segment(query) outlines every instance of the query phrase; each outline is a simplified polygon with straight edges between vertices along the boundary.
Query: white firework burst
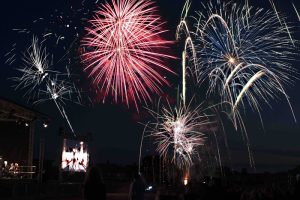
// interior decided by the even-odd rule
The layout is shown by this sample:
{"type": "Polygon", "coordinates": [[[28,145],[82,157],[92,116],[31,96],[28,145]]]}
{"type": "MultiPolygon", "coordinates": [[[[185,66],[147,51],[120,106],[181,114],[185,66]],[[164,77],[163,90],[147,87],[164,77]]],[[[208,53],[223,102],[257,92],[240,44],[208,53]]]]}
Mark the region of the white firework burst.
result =
{"type": "Polygon", "coordinates": [[[172,161],[180,167],[187,167],[193,164],[195,157],[197,158],[197,151],[199,146],[203,145],[205,141],[205,137],[202,131],[205,127],[209,124],[208,115],[200,114],[201,110],[199,106],[194,109],[192,109],[190,104],[186,107],[181,104],[173,109],[169,103],[168,106],[159,107],[159,111],[149,110],[150,114],[156,119],[156,122],[148,124],[150,128],[149,130],[151,134],[150,135],[154,137],[157,144],[157,150],[161,157],[166,158],[171,155],[172,161]]]}

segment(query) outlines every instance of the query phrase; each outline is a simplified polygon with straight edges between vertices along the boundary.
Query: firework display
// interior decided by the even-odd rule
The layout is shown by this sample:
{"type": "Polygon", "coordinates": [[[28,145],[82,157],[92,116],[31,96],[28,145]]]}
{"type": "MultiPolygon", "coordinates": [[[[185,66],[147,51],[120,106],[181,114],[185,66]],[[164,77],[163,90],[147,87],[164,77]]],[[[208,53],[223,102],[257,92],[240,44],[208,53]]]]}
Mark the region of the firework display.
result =
{"type": "Polygon", "coordinates": [[[181,104],[173,109],[168,103],[168,106],[163,106],[159,107],[158,112],[149,109],[149,113],[157,120],[153,123],[148,125],[150,134],[154,137],[157,144],[157,150],[162,157],[167,158],[171,153],[172,160],[180,167],[186,167],[191,166],[195,157],[197,158],[197,147],[204,144],[205,140],[204,133],[202,132],[205,126],[209,124],[208,116],[204,114],[201,115],[201,105],[193,109],[189,103],[186,107],[181,104]]]}
{"type": "Polygon", "coordinates": [[[199,79],[201,83],[208,78],[209,82],[208,95],[217,94],[221,96],[221,101],[231,106],[231,115],[234,119],[236,125],[236,117],[240,108],[244,108],[247,104],[260,115],[261,102],[269,103],[269,99],[278,99],[282,96],[285,97],[291,109],[292,114],[295,120],[294,113],[284,86],[293,84],[295,70],[291,64],[295,50],[289,37],[289,33],[283,25],[282,27],[275,14],[271,11],[246,7],[240,7],[235,4],[229,3],[224,3],[217,5],[210,4],[204,7],[207,13],[200,12],[197,22],[195,36],[197,39],[197,53],[199,70],[202,72],[199,79]]]}
{"type": "MultiPolygon", "coordinates": [[[[155,0],[131,0],[87,1],[83,0],[79,2],[69,2],[46,17],[41,17],[33,21],[30,28],[14,28],[13,32],[22,36],[23,48],[19,50],[20,41],[14,41],[11,49],[4,55],[5,63],[15,68],[16,75],[10,78],[14,83],[15,91],[22,91],[30,104],[35,105],[52,102],[75,136],[75,132],[67,111],[68,101],[81,105],[81,93],[92,102],[98,102],[90,96],[92,90],[102,102],[126,104],[128,110],[137,112],[142,120],[147,119],[147,115],[143,116],[139,112],[141,107],[146,109],[153,119],[145,125],[140,147],[139,164],[139,172],[141,172],[142,149],[145,132],[154,140],[156,152],[162,160],[170,160],[181,170],[189,169],[200,157],[201,146],[207,146],[206,151],[214,154],[210,160],[217,160],[218,167],[222,168],[222,152],[218,142],[229,126],[236,132],[240,132],[247,147],[251,166],[254,166],[254,158],[251,152],[245,119],[249,110],[253,111],[263,125],[262,111],[265,105],[272,107],[275,102],[284,99],[295,122],[296,118],[287,90],[297,79],[298,73],[294,67],[298,54],[298,41],[294,37],[294,28],[282,12],[275,0],[268,0],[264,8],[256,7],[250,0],[232,1],[209,0],[204,2],[197,2],[200,9],[196,14],[190,14],[192,3],[188,0],[184,3],[179,22],[173,29],[177,42],[164,39],[168,32],[155,4],[155,0]],[[169,87],[179,95],[165,94],[169,87]],[[168,78],[168,74],[176,75],[178,71],[180,75],[176,78],[168,78]],[[150,110],[149,102],[154,103],[155,110],[150,110]],[[164,105],[160,102],[165,96],[168,102],[164,105]],[[181,60],[173,66],[167,62],[181,60]],[[229,119],[229,124],[221,122],[224,118],[229,119]],[[161,95],[158,104],[155,96],[161,95]],[[179,54],[173,57],[172,52],[179,54]],[[178,65],[182,68],[174,70],[178,65]]],[[[89,159],[87,148],[83,142],[68,149],[64,143],[61,168],[66,171],[86,171],[89,159]]],[[[290,3],[294,18],[300,21],[299,9],[296,4],[290,3]]]]}
{"type": "Polygon", "coordinates": [[[87,34],[82,41],[82,45],[86,50],[82,56],[82,60],[85,65],[84,69],[97,85],[104,91],[104,100],[107,95],[111,95],[117,103],[119,101],[129,103],[129,101],[133,101],[137,107],[137,102],[151,100],[151,92],[158,93],[162,90],[159,88],[167,83],[160,71],[172,72],[163,62],[163,58],[172,58],[172,56],[160,52],[165,49],[172,42],[162,39],[160,35],[166,31],[162,27],[163,23],[158,15],[152,1],[123,0],[117,1],[113,0],[112,4],[106,3],[96,12],[92,20],[88,21],[90,25],[86,28],[87,34]]]}
{"type": "Polygon", "coordinates": [[[68,75],[59,72],[51,69],[52,65],[52,61],[50,61],[50,56],[41,42],[40,44],[38,38],[33,35],[32,44],[25,52],[22,59],[24,63],[22,67],[17,68],[17,71],[21,72],[20,76],[15,77],[11,78],[16,82],[15,89],[22,89],[26,90],[25,94],[28,98],[34,104],[38,104],[44,102],[48,100],[52,100],[55,104],[57,108],[62,116],[67,122],[72,132],[74,133],[72,126],[64,109],[65,101],[73,101],[72,94],[79,93],[74,84],[69,83],[67,79],[68,75]]]}
{"type": "Polygon", "coordinates": [[[295,58],[297,41],[292,36],[292,27],[286,22],[286,18],[277,11],[273,1],[270,1],[273,11],[251,7],[248,1],[243,5],[238,4],[231,2],[209,1],[207,4],[201,3],[202,8],[192,20],[195,23],[192,29],[188,25],[189,20],[188,13],[191,6],[191,1],[186,1],[182,11],[180,23],[178,25],[176,35],[176,39],[185,39],[182,55],[182,93],[183,101],[185,103],[187,86],[186,85],[186,73],[189,71],[192,75],[196,76],[196,80],[202,89],[208,82],[206,94],[208,101],[217,99],[217,105],[220,105],[220,112],[225,113],[232,122],[236,130],[240,129],[243,134],[243,138],[247,146],[251,166],[255,166],[246,127],[242,116],[249,107],[258,114],[261,122],[263,124],[261,113],[263,102],[271,107],[272,100],[278,100],[283,96],[287,102],[295,122],[296,118],[294,112],[285,88],[292,85],[297,75],[297,71],[292,65],[295,58]]]}

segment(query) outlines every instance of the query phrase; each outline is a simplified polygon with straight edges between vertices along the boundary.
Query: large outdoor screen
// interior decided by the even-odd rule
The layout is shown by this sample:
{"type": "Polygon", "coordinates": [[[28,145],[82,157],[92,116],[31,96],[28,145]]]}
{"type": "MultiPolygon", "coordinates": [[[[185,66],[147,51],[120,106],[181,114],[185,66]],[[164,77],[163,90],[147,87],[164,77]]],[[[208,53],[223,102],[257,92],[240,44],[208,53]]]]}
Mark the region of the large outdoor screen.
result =
{"type": "Polygon", "coordinates": [[[61,166],[63,171],[78,172],[86,172],[87,166],[88,168],[89,156],[87,146],[84,142],[80,142],[72,140],[69,140],[65,139],[64,141],[62,155],[62,162],[61,166]]]}

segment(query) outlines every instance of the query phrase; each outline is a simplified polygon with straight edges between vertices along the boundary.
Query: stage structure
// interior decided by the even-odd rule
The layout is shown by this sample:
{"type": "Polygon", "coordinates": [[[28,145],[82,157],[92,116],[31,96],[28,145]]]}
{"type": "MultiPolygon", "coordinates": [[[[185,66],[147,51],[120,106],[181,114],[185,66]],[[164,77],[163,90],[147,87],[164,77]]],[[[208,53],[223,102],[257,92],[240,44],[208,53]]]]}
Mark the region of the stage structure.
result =
{"type": "Polygon", "coordinates": [[[49,119],[46,115],[27,107],[21,105],[10,100],[0,97],[0,132],[1,136],[0,145],[0,163],[1,177],[20,178],[32,178],[32,175],[36,173],[36,166],[33,166],[33,151],[34,141],[35,125],[37,121],[41,121],[44,127],[48,127],[49,119]]]}

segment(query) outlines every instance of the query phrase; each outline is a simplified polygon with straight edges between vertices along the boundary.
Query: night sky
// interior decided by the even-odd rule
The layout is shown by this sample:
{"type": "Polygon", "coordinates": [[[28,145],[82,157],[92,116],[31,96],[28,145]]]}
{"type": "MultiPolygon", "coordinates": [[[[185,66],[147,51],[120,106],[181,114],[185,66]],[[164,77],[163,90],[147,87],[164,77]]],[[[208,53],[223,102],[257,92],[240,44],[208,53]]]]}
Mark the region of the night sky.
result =
{"type": "MultiPolygon", "coordinates": [[[[139,143],[143,128],[138,122],[145,123],[145,113],[143,109],[138,113],[133,109],[129,109],[124,105],[108,102],[82,106],[70,103],[65,107],[76,132],[80,134],[91,132],[93,136],[92,149],[98,154],[94,159],[98,162],[111,162],[127,164],[137,162],[139,143]]],[[[268,107],[263,108],[262,115],[264,122],[264,131],[257,116],[248,111],[248,116],[245,120],[258,170],[262,171],[267,170],[273,171],[290,169],[300,164],[300,125],[294,121],[286,101],[283,97],[282,100],[271,103],[272,109],[268,107]]],[[[10,99],[23,105],[30,105],[25,98],[22,98],[23,90],[14,90],[12,81],[8,78],[15,76],[14,65],[10,66],[5,63],[4,54],[10,50],[13,43],[22,40],[22,35],[11,30],[15,28],[27,28],[34,32],[35,27],[32,22],[40,17],[45,18],[51,14],[56,9],[63,10],[73,4],[80,7],[81,1],[73,0],[30,0],[26,1],[3,1],[1,7],[1,36],[0,61],[1,65],[0,82],[0,96],[10,99]]],[[[46,132],[46,159],[57,159],[58,151],[58,130],[60,126],[67,126],[60,116],[53,103],[50,101],[45,103],[34,106],[34,108],[50,116],[51,122],[48,129],[36,128],[35,155],[38,155],[38,140],[42,130],[46,132]]],[[[184,1],[180,0],[157,0],[158,8],[163,20],[167,22],[165,26],[170,31],[166,34],[167,40],[175,40],[175,32],[184,1]]],[[[249,166],[246,148],[239,134],[232,129],[227,129],[230,147],[232,154],[233,166],[237,168],[249,166]]],[[[299,27],[300,23],[297,21],[297,17],[290,3],[278,0],[278,7],[296,27],[293,37],[300,40],[299,27]]],[[[296,117],[300,121],[300,83],[298,79],[293,87],[287,89],[296,117]]],[[[267,0],[251,0],[252,4],[270,8],[267,0]]],[[[170,61],[171,68],[180,74],[180,62],[170,61]]],[[[144,154],[154,152],[150,141],[146,141],[144,154]]],[[[174,88],[179,84],[178,78],[170,76],[169,80],[174,88]]],[[[193,14],[197,9],[200,0],[194,0],[190,13],[193,14]]],[[[181,57],[175,49],[178,45],[174,44],[171,50],[177,57],[181,57]]],[[[293,65],[299,72],[299,61],[294,61],[293,65]]],[[[294,4],[300,11],[300,2],[295,0],[294,4]]],[[[174,96],[175,92],[171,89],[164,89],[170,92],[170,96],[174,96]]],[[[19,46],[22,50],[27,46],[19,46]]],[[[97,9],[90,6],[91,10],[97,9]]],[[[83,77],[81,83],[85,81],[83,77]]],[[[1,133],[4,138],[5,133],[1,133]]]]}

